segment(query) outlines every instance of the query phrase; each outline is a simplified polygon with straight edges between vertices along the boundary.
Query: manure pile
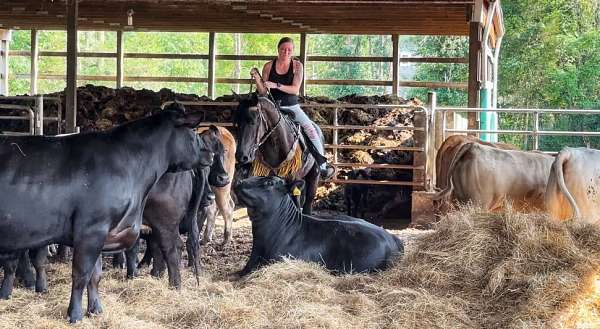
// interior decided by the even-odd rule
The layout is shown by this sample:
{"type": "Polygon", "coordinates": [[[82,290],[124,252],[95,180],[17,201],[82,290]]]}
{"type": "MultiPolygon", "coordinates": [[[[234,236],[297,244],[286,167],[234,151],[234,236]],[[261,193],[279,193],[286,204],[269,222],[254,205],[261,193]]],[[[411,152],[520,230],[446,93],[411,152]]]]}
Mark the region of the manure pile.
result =
{"type": "MultiPolygon", "coordinates": [[[[101,86],[88,85],[78,88],[78,105],[77,122],[82,132],[99,131],[108,129],[116,125],[147,116],[157,111],[162,103],[173,100],[190,101],[213,101],[205,96],[176,93],[165,87],[157,92],[145,89],[138,90],[127,87],[116,89],[101,86]]],[[[349,108],[339,111],[338,123],[344,125],[381,126],[412,126],[414,112],[409,109],[373,109],[349,108]]],[[[389,212],[400,218],[410,218],[410,187],[375,186],[370,189],[367,216],[376,218],[387,215],[380,213],[387,201],[395,199],[401,208],[389,208],[389,212]]],[[[414,146],[412,131],[406,130],[376,132],[372,131],[342,130],[339,133],[339,142],[344,144],[378,146],[414,146]]],[[[339,150],[339,162],[412,164],[412,152],[391,151],[339,150]]],[[[395,104],[416,106],[423,105],[418,99],[407,100],[394,96],[366,96],[348,95],[335,100],[324,97],[301,97],[300,103],[308,103],[381,104],[395,104]]],[[[344,210],[343,192],[340,186],[329,184],[320,189],[315,209],[344,210]]],[[[371,172],[372,178],[378,180],[412,180],[412,172],[408,170],[394,170],[376,169],[371,172]]],[[[210,110],[205,111],[207,121],[216,122],[231,122],[231,107],[212,106],[210,110]]],[[[319,124],[333,124],[333,109],[327,108],[320,109],[304,108],[310,118],[319,124]]],[[[25,131],[29,128],[26,121],[2,121],[0,123],[0,130],[15,131],[25,131]]],[[[58,108],[54,103],[47,102],[44,116],[56,116],[58,108]]],[[[44,129],[45,134],[55,134],[57,130],[56,122],[45,122],[44,129]]],[[[64,91],[47,95],[62,98],[62,117],[65,118],[64,91]]],[[[217,102],[234,101],[233,96],[227,95],[213,100],[217,102]]],[[[332,130],[324,130],[326,144],[332,142],[332,130]]],[[[340,170],[339,178],[347,177],[348,169],[340,170]]],[[[1,103],[26,104],[24,101],[3,101],[1,103]]]]}
{"type": "MultiPolygon", "coordinates": [[[[128,281],[123,279],[123,271],[109,270],[101,281],[101,295],[105,311],[101,316],[86,318],[77,328],[388,328],[600,328],[599,303],[600,289],[596,283],[600,260],[600,229],[580,224],[559,224],[550,222],[543,215],[489,214],[470,209],[463,209],[441,220],[434,230],[413,238],[406,248],[407,254],[388,271],[368,275],[332,276],[318,266],[291,260],[266,267],[239,281],[229,281],[209,267],[204,270],[199,287],[189,271],[184,271],[183,288],[179,291],[168,289],[166,279],[156,280],[146,276],[128,281]]],[[[39,295],[17,288],[11,301],[0,301],[0,328],[68,328],[65,317],[70,287],[69,266],[52,264],[50,268],[50,292],[46,295],[39,295]]]]}

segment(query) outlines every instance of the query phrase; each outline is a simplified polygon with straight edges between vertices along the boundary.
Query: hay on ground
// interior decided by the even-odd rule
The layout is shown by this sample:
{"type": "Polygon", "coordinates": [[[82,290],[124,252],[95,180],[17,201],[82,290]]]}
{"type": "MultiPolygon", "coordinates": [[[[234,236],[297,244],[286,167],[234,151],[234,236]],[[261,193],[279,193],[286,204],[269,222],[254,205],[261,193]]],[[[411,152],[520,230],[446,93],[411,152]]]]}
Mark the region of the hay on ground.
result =
{"type": "MultiPolygon", "coordinates": [[[[544,215],[491,214],[472,209],[460,209],[441,220],[433,231],[421,234],[407,244],[406,255],[390,269],[381,273],[338,276],[332,276],[317,265],[289,260],[268,266],[241,280],[229,281],[205,272],[198,287],[190,271],[184,270],[182,291],[168,289],[166,277],[160,280],[150,278],[146,273],[140,278],[125,281],[123,271],[113,269],[106,272],[101,284],[101,294],[105,312],[100,316],[84,319],[80,328],[383,328],[598,328],[600,323],[600,293],[597,275],[600,262],[600,229],[585,224],[552,222],[544,215]]],[[[43,296],[18,288],[11,301],[0,301],[0,328],[69,328],[65,319],[70,287],[70,268],[66,265],[51,264],[50,269],[50,292],[43,296]]]]}

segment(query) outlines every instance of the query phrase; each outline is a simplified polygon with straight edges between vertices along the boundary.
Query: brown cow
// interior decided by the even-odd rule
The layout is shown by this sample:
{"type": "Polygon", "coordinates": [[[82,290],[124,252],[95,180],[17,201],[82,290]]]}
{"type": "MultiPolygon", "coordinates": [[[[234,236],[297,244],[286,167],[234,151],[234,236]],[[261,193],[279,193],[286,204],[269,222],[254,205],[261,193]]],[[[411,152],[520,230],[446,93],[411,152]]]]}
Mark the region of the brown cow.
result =
{"type": "MultiPolygon", "coordinates": [[[[222,244],[225,245],[231,240],[232,231],[233,215],[235,204],[231,197],[231,181],[229,184],[223,187],[212,187],[212,189],[215,194],[215,202],[220,214],[224,217],[224,238],[222,244]]],[[[224,167],[228,175],[233,179],[235,171],[235,163],[236,143],[232,134],[225,127],[218,127],[221,137],[221,141],[224,147],[224,167]]],[[[207,212],[206,220],[206,224],[202,241],[201,243],[205,244],[211,241],[214,229],[217,212],[213,211],[214,212],[207,212]]],[[[199,133],[207,129],[205,127],[196,129],[199,133]]]]}
{"type": "Polygon", "coordinates": [[[517,150],[517,148],[511,144],[499,143],[491,143],[472,136],[462,135],[452,135],[445,139],[445,140],[437,151],[436,160],[436,188],[441,190],[446,188],[449,167],[452,160],[454,158],[457,151],[462,145],[468,142],[472,142],[507,150],[517,150]]]}
{"type": "Polygon", "coordinates": [[[553,164],[548,181],[545,198],[546,206],[551,217],[558,220],[563,220],[572,218],[579,219],[595,223],[600,219],[600,151],[587,148],[573,148],[565,147],[558,154],[553,164]]]}
{"type": "Polygon", "coordinates": [[[451,163],[447,177],[446,188],[432,196],[435,201],[448,196],[453,200],[461,202],[470,202],[492,211],[503,209],[505,201],[511,201],[515,210],[526,212],[544,209],[544,194],[553,157],[539,152],[529,152],[514,150],[504,150],[474,142],[468,142],[459,147],[451,163]]]}

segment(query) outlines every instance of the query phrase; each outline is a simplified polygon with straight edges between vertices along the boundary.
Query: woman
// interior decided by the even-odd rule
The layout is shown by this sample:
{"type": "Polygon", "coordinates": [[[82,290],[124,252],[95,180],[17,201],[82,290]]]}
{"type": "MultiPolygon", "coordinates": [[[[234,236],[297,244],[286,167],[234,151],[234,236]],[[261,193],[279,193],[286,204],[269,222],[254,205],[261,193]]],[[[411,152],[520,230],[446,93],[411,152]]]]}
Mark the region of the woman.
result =
{"type": "Polygon", "coordinates": [[[334,170],[332,167],[327,165],[325,156],[323,143],[318,126],[303,112],[298,103],[298,95],[303,78],[303,64],[299,61],[292,58],[294,47],[293,39],[285,37],[278,42],[278,55],[276,59],[268,62],[263,66],[262,75],[262,80],[256,69],[251,69],[251,75],[255,80],[259,94],[266,95],[268,89],[276,102],[279,102],[281,109],[294,113],[294,119],[302,128],[314,146],[318,154],[314,154],[315,158],[320,166],[321,178],[328,179],[333,176],[334,170]]]}

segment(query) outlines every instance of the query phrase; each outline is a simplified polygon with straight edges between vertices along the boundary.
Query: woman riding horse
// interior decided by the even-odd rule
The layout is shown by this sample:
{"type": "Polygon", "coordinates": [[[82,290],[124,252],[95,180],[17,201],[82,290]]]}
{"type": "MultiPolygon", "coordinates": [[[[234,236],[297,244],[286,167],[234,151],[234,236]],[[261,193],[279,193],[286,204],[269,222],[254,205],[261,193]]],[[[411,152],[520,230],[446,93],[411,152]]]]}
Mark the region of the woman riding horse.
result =
{"type": "Polygon", "coordinates": [[[334,172],[333,168],[327,164],[325,155],[323,142],[319,128],[301,109],[298,102],[298,95],[300,87],[303,80],[303,66],[301,62],[291,58],[295,47],[292,39],[288,37],[283,37],[278,44],[278,54],[277,58],[264,64],[262,72],[262,78],[256,69],[251,69],[251,74],[256,83],[259,94],[263,96],[267,95],[269,90],[275,102],[278,102],[282,110],[293,113],[293,120],[300,125],[314,147],[313,153],[313,155],[320,166],[321,179],[328,179],[332,177],[334,172]]]}

